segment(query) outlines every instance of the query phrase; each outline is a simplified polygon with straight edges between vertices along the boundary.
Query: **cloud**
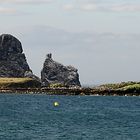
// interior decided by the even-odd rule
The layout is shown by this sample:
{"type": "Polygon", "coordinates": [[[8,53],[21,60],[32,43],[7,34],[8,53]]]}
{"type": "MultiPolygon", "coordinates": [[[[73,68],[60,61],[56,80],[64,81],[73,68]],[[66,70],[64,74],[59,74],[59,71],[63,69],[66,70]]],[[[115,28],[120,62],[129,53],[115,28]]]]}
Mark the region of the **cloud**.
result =
{"type": "Polygon", "coordinates": [[[116,12],[140,12],[140,5],[131,5],[126,4],[122,5],[117,5],[110,7],[110,10],[116,12]]]}
{"type": "Polygon", "coordinates": [[[81,8],[82,10],[91,11],[101,11],[106,12],[110,11],[115,12],[140,12],[140,5],[136,4],[113,4],[109,5],[111,4],[107,5],[93,4],[87,4],[82,7],[81,8]]]}
{"type": "Polygon", "coordinates": [[[109,3],[108,1],[108,3],[92,1],[88,2],[84,1],[86,2],[76,3],[74,4],[76,5],[72,4],[74,5],[70,4],[64,5],[63,8],[65,10],[75,10],[73,9],[84,11],[92,11],[90,12],[94,11],[105,12],[111,12],[109,11],[116,12],[140,12],[140,3],[123,3],[117,2],[115,3],[111,2],[109,3]]]}
{"type": "Polygon", "coordinates": [[[82,5],[81,8],[82,10],[89,11],[97,10],[98,8],[99,7],[95,4],[84,4],[86,5],[82,5]]]}
{"type": "Polygon", "coordinates": [[[17,4],[36,4],[49,3],[53,1],[54,0],[0,0],[0,3],[8,3],[12,4],[10,3],[17,4]]]}
{"type": "Polygon", "coordinates": [[[15,9],[9,8],[0,7],[0,14],[12,14],[17,12],[15,9]]]}
{"type": "Polygon", "coordinates": [[[74,9],[75,8],[74,5],[70,4],[67,4],[63,6],[64,11],[65,10],[69,10],[67,11],[74,9]]]}

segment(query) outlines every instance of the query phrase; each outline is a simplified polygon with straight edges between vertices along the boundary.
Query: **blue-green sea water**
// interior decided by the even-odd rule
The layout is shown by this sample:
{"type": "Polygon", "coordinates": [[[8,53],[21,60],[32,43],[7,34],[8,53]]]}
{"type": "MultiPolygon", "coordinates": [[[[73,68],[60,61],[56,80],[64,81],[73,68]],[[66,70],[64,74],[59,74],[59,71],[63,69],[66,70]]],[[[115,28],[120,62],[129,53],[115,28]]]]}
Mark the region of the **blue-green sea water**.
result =
{"type": "Polygon", "coordinates": [[[37,95],[34,94],[30,95],[21,94],[23,95],[13,94],[0,94],[0,140],[140,140],[140,97],[127,97],[91,96],[59,96],[37,95]],[[56,101],[59,102],[59,106],[54,107],[53,103],[56,101]]]}

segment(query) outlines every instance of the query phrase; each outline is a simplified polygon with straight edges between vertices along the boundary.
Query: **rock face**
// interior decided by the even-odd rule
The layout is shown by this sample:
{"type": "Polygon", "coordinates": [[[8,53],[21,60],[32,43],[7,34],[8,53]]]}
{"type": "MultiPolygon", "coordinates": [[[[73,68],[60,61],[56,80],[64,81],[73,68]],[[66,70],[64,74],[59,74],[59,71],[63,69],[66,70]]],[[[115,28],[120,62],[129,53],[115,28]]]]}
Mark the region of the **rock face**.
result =
{"type": "Polygon", "coordinates": [[[24,73],[24,77],[26,77],[34,79],[34,80],[39,82],[41,85],[41,79],[32,73],[32,71],[27,71],[24,73]]]}
{"type": "Polygon", "coordinates": [[[25,55],[23,52],[21,43],[20,42],[20,41],[11,35],[5,34],[4,34],[0,36],[0,77],[24,77],[25,73],[25,72],[30,71],[31,71],[28,64],[27,63],[25,55]]]}
{"type": "Polygon", "coordinates": [[[64,85],[71,86],[81,86],[79,79],[79,75],[77,71],[78,71],[77,69],[71,66],[63,66],[63,65],[59,63],[54,61],[52,58],[52,54],[48,54],[46,60],[45,60],[43,68],[41,72],[41,78],[43,86],[48,86],[48,84],[53,84],[60,83],[64,85]]]}

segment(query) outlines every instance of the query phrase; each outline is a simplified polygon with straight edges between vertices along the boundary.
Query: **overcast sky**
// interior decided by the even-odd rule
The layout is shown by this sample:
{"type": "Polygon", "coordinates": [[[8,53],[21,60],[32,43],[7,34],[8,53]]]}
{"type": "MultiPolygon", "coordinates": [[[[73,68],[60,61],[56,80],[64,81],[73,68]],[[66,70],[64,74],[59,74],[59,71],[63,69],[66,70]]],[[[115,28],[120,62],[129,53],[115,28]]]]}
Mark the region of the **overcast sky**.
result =
{"type": "Polygon", "coordinates": [[[36,75],[40,76],[40,72],[47,53],[52,53],[55,60],[66,65],[72,65],[79,69],[80,79],[82,84],[90,85],[128,81],[140,81],[140,64],[139,66],[140,58],[140,9],[140,0],[0,0],[0,28],[1,34],[6,33],[16,36],[22,43],[25,55],[26,53],[27,60],[31,68],[36,75]]]}

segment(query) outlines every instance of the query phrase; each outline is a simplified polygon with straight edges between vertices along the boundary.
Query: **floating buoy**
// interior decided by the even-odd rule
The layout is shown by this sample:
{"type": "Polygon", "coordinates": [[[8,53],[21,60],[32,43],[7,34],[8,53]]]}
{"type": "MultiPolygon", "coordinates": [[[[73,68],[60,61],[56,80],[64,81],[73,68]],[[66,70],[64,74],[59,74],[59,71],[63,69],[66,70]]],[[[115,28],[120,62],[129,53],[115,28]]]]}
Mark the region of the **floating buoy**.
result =
{"type": "Polygon", "coordinates": [[[55,107],[60,105],[59,104],[58,102],[54,102],[54,105],[55,107]]]}

